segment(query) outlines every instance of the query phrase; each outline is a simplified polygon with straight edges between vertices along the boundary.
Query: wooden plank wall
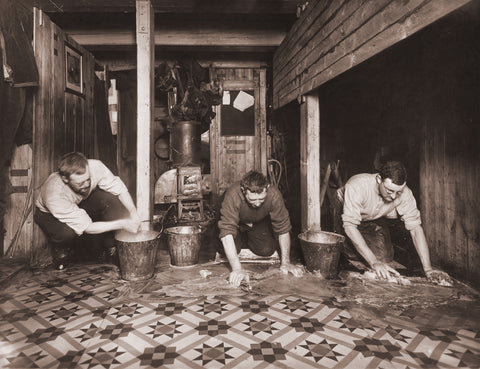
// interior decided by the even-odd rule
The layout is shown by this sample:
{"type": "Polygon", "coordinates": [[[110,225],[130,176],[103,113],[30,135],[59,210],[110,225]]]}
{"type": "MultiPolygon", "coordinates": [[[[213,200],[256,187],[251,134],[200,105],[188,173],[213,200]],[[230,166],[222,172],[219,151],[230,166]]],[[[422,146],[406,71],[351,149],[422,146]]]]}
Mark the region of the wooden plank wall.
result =
{"type": "Polygon", "coordinates": [[[389,0],[341,0],[325,1],[317,0],[311,2],[292,28],[274,55],[273,68],[273,108],[277,109],[320,86],[335,77],[414,33],[472,0],[411,0],[407,1],[389,0]]]}
{"type": "MultiPolygon", "coordinates": [[[[34,48],[39,74],[39,86],[34,97],[33,152],[33,182],[35,191],[33,200],[34,202],[40,186],[55,169],[59,158],[64,154],[74,150],[83,152],[87,157],[95,157],[94,147],[95,132],[93,112],[94,72],[94,60],[92,55],[70,38],[43,13],[34,8],[34,48]],[[82,53],[82,62],[84,93],[79,95],[66,91],[65,86],[65,41],[82,53]]],[[[30,261],[32,265],[40,265],[48,262],[48,252],[46,239],[38,226],[34,226],[30,261]]]]}
{"type": "Polygon", "coordinates": [[[9,174],[9,178],[12,188],[12,193],[8,196],[7,211],[4,217],[4,226],[5,230],[4,243],[5,251],[8,251],[7,256],[14,258],[28,258],[31,250],[33,225],[32,198],[33,193],[32,182],[32,150],[30,144],[26,144],[15,148],[11,161],[9,174]]]}
{"type": "Polygon", "coordinates": [[[460,122],[452,116],[450,120],[426,120],[424,131],[424,143],[420,164],[420,175],[421,207],[422,219],[429,244],[433,263],[452,273],[478,285],[480,278],[480,200],[478,196],[478,183],[480,183],[480,148],[478,144],[480,140],[480,130],[468,121],[460,122]]]}

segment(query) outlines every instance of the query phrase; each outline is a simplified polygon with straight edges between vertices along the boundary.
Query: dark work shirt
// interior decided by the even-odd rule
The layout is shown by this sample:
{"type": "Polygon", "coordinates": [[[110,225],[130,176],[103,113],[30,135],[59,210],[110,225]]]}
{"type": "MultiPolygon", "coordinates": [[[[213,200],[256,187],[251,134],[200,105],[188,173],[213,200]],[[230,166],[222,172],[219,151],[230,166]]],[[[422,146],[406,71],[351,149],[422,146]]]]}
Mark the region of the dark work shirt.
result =
{"type": "Polygon", "coordinates": [[[252,208],[247,202],[241,190],[240,180],[231,186],[226,192],[220,211],[220,218],[218,225],[220,232],[219,237],[222,238],[230,233],[234,238],[237,234],[240,224],[257,223],[269,215],[272,222],[272,228],[276,235],[280,235],[290,232],[291,226],[289,215],[284,203],[283,197],[277,187],[270,185],[267,191],[267,195],[263,204],[258,208],[252,208]]]}

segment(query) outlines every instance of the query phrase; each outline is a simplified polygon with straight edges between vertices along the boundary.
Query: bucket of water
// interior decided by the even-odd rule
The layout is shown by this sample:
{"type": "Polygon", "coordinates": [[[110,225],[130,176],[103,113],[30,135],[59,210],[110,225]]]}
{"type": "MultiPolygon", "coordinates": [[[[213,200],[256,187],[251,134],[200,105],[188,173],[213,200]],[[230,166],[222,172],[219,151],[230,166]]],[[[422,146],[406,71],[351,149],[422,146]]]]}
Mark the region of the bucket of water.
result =
{"type": "Polygon", "coordinates": [[[118,251],[120,272],[122,279],[133,281],[143,280],[151,278],[154,273],[157,260],[157,249],[161,233],[155,231],[143,230],[136,233],[132,233],[125,231],[118,231],[115,236],[118,251]]]}
{"type": "Polygon", "coordinates": [[[345,237],[335,233],[319,231],[310,231],[299,234],[298,236],[305,260],[307,270],[314,272],[318,271],[326,278],[335,278],[338,273],[338,267],[341,250],[345,237]]]}
{"type": "Polygon", "coordinates": [[[201,243],[202,235],[205,229],[199,226],[177,226],[173,227],[167,228],[164,231],[167,237],[167,242],[172,266],[189,266],[197,264],[199,260],[199,255],[201,243]]]}

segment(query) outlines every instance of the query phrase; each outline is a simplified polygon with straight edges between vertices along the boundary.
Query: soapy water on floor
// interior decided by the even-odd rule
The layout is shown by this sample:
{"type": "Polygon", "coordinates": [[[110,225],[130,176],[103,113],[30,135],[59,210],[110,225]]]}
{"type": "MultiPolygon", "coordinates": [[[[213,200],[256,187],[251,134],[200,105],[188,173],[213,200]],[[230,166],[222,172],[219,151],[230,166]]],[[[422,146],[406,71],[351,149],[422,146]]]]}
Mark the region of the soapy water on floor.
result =
{"type": "MultiPolygon", "coordinates": [[[[249,286],[244,283],[239,287],[232,286],[228,281],[230,270],[227,263],[216,263],[212,260],[185,267],[171,266],[168,250],[160,250],[156,271],[152,278],[142,281],[126,281],[121,278],[119,269],[116,265],[106,264],[89,266],[92,274],[102,274],[102,278],[110,280],[115,289],[111,302],[134,300],[140,298],[153,301],[164,300],[174,300],[179,297],[220,296],[243,296],[248,295],[254,298],[270,295],[294,294],[312,299],[331,300],[349,310],[355,320],[362,321],[370,321],[395,312],[406,314],[418,314],[422,311],[426,314],[431,325],[437,324],[442,327],[454,326],[468,318],[468,324],[476,326],[464,328],[480,329],[480,292],[456,280],[453,287],[438,286],[429,282],[423,276],[407,277],[410,285],[404,285],[362,277],[361,273],[344,270],[340,270],[337,279],[328,280],[323,278],[319,272],[312,273],[305,270],[304,275],[297,278],[291,275],[284,275],[280,270],[278,264],[244,264],[244,268],[249,272],[250,280],[249,286]],[[447,314],[452,320],[437,322],[433,319],[437,314],[442,315],[447,314]]],[[[83,265],[77,265],[64,271],[48,270],[21,273],[10,284],[21,284],[23,280],[34,277],[45,282],[64,278],[83,265]]]]}
{"type": "Polygon", "coordinates": [[[466,317],[478,316],[478,326],[471,329],[480,329],[480,293],[463,283],[456,281],[453,287],[445,287],[432,284],[424,277],[405,277],[411,284],[403,285],[362,277],[361,273],[344,270],[340,271],[337,279],[325,280],[319,272],[313,273],[306,271],[302,277],[297,278],[291,275],[284,275],[280,270],[278,264],[244,264],[243,267],[249,272],[250,280],[249,286],[244,283],[239,287],[235,287],[228,283],[230,269],[226,263],[216,264],[211,261],[187,267],[174,267],[169,264],[168,255],[164,255],[167,262],[158,265],[155,277],[147,281],[134,283],[124,282],[130,289],[130,294],[140,296],[147,299],[208,296],[243,296],[248,294],[254,298],[269,295],[293,294],[315,299],[331,299],[351,311],[353,317],[359,321],[367,321],[397,312],[417,314],[424,310],[431,318],[438,314],[448,314],[451,318],[451,322],[432,320],[432,324],[437,324],[443,327],[450,324],[454,326],[466,317]]]}

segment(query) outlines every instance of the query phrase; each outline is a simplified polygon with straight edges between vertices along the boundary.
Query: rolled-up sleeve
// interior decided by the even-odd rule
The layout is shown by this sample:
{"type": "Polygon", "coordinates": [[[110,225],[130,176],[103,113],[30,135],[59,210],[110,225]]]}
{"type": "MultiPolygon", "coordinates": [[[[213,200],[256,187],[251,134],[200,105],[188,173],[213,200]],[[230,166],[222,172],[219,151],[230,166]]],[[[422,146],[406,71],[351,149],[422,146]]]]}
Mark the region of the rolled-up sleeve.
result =
{"type": "Polygon", "coordinates": [[[101,189],[110,193],[116,196],[129,191],[123,181],[117,176],[113,175],[113,174],[101,161],[95,160],[89,160],[89,164],[91,172],[93,178],[97,179],[98,183],[94,184],[101,189]]]}
{"type": "Polygon", "coordinates": [[[226,193],[220,209],[220,218],[218,222],[219,234],[220,239],[230,234],[235,238],[237,234],[239,225],[239,208],[240,204],[239,201],[235,201],[236,193],[232,189],[228,189],[226,193]]]}
{"type": "Polygon", "coordinates": [[[362,199],[360,195],[355,188],[347,183],[344,190],[343,209],[342,218],[343,226],[352,226],[356,227],[361,224],[362,218],[362,214],[361,216],[362,208],[362,199]]]}
{"type": "Polygon", "coordinates": [[[417,206],[416,201],[411,190],[407,187],[402,194],[400,203],[397,206],[397,211],[405,225],[405,227],[408,231],[412,230],[421,225],[421,216],[417,206]]]}

